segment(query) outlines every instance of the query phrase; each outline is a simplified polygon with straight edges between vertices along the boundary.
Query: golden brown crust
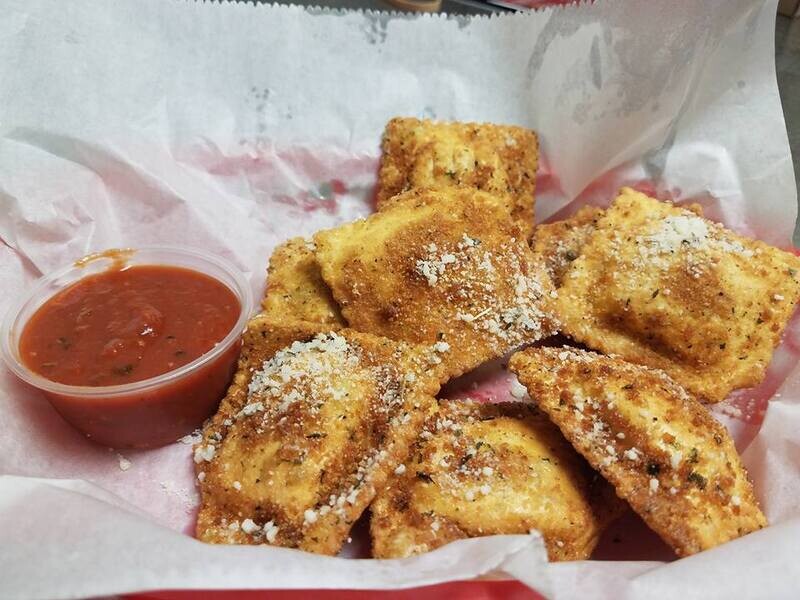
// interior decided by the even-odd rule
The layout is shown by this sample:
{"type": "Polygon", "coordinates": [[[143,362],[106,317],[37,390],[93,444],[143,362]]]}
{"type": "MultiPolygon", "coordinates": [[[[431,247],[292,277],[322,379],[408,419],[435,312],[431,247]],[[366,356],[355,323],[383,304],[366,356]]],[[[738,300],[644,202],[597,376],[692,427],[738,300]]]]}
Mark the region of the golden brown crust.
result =
{"type": "Polygon", "coordinates": [[[301,237],[297,237],[289,240],[276,248],[270,258],[265,296],[262,302],[263,313],[285,322],[296,321],[338,325],[345,324],[338,307],[322,277],[313,252],[313,243],[301,237]]]}
{"type": "MultiPolygon", "coordinates": [[[[598,221],[604,214],[604,209],[593,206],[583,206],[567,219],[539,225],[534,228],[533,238],[531,246],[535,253],[543,257],[549,275],[557,288],[561,286],[564,275],[571,263],[579,257],[583,250],[584,246],[595,229],[598,221]]],[[[690,203],[681,207],[703,217],[703,212],[702,206],[696,203],[690,203]]]]}
{"type": "Polygon", "coordinates": [[[737,235],[691,212],[625,188],[598,222],[580,257],[571,263],[559,291],[559,314],[566,334],[589,347],[665,371],[703,401],[716,402],[725,398],[731,390],[756,385],[763,379],[767,365],[800,296],[800,258],[766,244],[737,235]]]}
{"type": "Polygon", "coordinates": [[[405,457],[431,405],[439,385],[424,374],[423,353],[406,345],[350,330],[333,331],[317,324],[295,323],[286,326],[261,315],[250,321],[238,372],[217,414],[205,427],[202,442],[194,449],[202,501],[197,524],[197,538],[210,543],[272,544],[332,555],[339,551],[352,526],[390,474],[405,457]]]}
{"type": "Polygon", "coordinates": [[[532,249],[544,258],[547,271],[556,287],[560,287],[563,276],[570,264],[580,255],[584,245],[595,228],[597,220],[602,216],[604,210],[593,206],[584,206],[568,219],[539,225],[534,230],[532,249]]]}
{"type": "Polygon", "coordinates": [[[590,352],[566,348],[529,348],[512,356],[510,365],[539,407],[546,412],[570,442],[615,488],[618,494],[682,557],[715,546],[766,526],[767,522],[756,501],[751,484],[728,433],[704,408],[663,372],[590,352]]]}
{"type": "Polygon", "coordinates": [[[605,526],[623,505],[603,479],[597,476],[542,413],[529,403],[482,404],[470,401],[439,400],[439,409],[430,416],[421,436],[412,448],[408,461],[377,495],[371,506],[371,531],[374,556],[378,558],[398,558],[426,552],[458,539],[499,534],[526,534],[534,528],[542,533],[551,560],[575,560],[588,558],[605,526]]]}
{"type": "Polygon", "coordinates": [[[393,202],[392,197],[412,189],[432,187],[470,186],[505,198],[512,216],[517,219],[526,237],[530,234],[534,221],[534,199],[535,179],[538,162],[538,141],[535,133],[522,127],[474,123],[440,122],[410,118],[393,118],[386,126],[382,144],[383,154],[378,183],[377,206],[380,211],[393,202]]]}
{"type": "Polygon", "coordinates": [[[454,377],[520,346],[552,334],[556,326],[551,311],[555,292],[542,264],[535,259],[519,229],[498,198],[470,188],[408,191],[389,208],[362,220],[315,234],[316,254],[322,273],[351,328],[417,344],[438,344],[447,376],[454,377]]]}

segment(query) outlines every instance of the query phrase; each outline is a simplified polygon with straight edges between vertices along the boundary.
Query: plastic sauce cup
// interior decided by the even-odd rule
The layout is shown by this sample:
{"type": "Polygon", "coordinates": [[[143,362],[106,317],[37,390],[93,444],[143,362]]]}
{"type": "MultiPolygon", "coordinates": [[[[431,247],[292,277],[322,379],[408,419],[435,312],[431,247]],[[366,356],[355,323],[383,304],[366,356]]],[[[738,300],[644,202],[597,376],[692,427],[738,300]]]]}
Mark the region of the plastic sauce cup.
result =
{"type": "Polygon", "coordinates": [[[31,370],[22,361],[19,352],[19,338],[29,318],[54,295],[87,276],[103,272],[118,258],[100,256],[74,263],[38,280],[25,298],[9,310],[0,329],[1,349],[6,364],[19,378],[40,390],[66,421],[97,443],[118,448],[151,448],[174,442],[195,429],[215,411],[232,378],[241,346],[241,335],[249,318],[253,302],[250,288],[242,273],[226,261],[205,252],[171,247],[147,247],[131,251],[125,257],[125,265],[160,265],[180,267],[196,271],[218,280],[233,292],[240,304],[239,318],[228,334],[210,350],[193,361],[176,369],[151,378],[120,385],[106,386],[77,386],[54,382],[31,370]]]}

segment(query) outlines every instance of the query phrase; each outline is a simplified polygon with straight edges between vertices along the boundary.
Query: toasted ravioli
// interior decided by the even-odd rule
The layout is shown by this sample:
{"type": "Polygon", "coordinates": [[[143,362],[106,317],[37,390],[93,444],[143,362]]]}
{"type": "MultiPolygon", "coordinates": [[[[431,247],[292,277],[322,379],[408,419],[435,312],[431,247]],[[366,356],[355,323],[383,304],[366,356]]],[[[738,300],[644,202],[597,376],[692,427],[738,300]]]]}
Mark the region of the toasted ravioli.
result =
{"type": "Polygon", "coordinates": [[[371,507],[371,532],[374,555],[379,558],[398,558],[426,552],[458,539],[498,534],[526,534],[534,528],[542,533],[551,560],[573,560],[589,558],[603,528],[623,504],[617,499],[609,485],[591,469],[550,422],[534,405],[527,403],[482,404],[471,401],[439,400],[439,410],[429,418],[407,461],[376,496],[371,507]]]}
{"type": "Polygon", "coordinates": [[[304,321],[316,323],[344,325],[344,321],[338,307],[322,277],[313,252],[313,243],[301,237],[291,239],[277,247],[270,258],[267,281],[266,294],[262,302],[262,308],[264,313],[276,319],[284,321],[304,321]]]}
{"type": "Polygon", "coordinates": [[[546,412],[570,442],[615,488],[617,493],[682,557],[716,546],[766,526],[767,522],[756,501],[750,481],[726,429],[698,402],[664,372],[586,351],[566,348],[530,348],[512,356],[510,365],[539,407],[546,412]]]}
{"type": "Polygon", "coordinates": [[[735,389],[756,385],[763,379],[767,365],[800,296],[800,258],[758,241],[741,237],[691,212],[625,188],[600,219],[578,259],[571,263],[559,291],[559,314],[566,334],[589,347],[634,362],[663,369],[703,402],[718,402],[735,389]]]}
{"type": "Polygon", "coordinates": [[[387,124],[382,143],[383,154],[378,183],[377,206],[380,211],[391,203],[394,196],[408,190],[427,187],[470,186],[505,198],[513,218],[517,219],[525,235],[530,235],[534,221],[534,192],[538,158],[538,141],[535,133],[522,127],[485,124],[429,121],[412,118],[394,118],[387,124]]]}
{"type": "Polygon", "coordinates": [[[432,404],[438,384],[423,374],[420,350],[385,339],[344,329],[320,331],[320,325],[296,323],[286,327],[260,315],[249,324],[238,372],[218,414],[209,422],[194,453],[201,495],[196,534],[201,540],[214,543],[251,544],[266,543],[326,554],[338,553],[352,526],[387,478],[405,458],[432,404]]]}
{"type": "Polygon", "coordinates": [[[362,220],[315,234],[316,254],[323,275],[351,328],[417,344],[434,344],[450,378],[466,372],[485,361],[500,356],[521,345],[552,334],[557,326],[551,313],[555,292],[543,266],[530,250],[520,230],[498,198],[470,188],[408,191],[389,208],[362,220]]]}
{"type": "Polygon", "coordinates": [[[539,225],[534,230],[533,250],[544,258],[547,271],[556,287],[560,287],[563,276],[572,261],[578,258],[584,245],[595,228],[597,220],[603,213],[602,209],[592,206],[585,206],[568,219],[539,225]]]}

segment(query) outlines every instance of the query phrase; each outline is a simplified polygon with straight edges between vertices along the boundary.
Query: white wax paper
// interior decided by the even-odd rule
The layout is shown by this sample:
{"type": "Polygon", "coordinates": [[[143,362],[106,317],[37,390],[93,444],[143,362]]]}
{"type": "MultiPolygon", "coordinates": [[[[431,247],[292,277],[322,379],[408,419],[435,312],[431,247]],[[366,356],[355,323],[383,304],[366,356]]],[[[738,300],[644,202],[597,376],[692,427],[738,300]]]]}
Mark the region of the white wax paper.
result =
{"type": "MultiPolygon", "coordinates": [[[[111,247],[168,244],[202,247],[229,258],[248,274],[255,292],[260,293],[269,252],[282,240],[368,214],[379,156],[379,136],[387,119],[399,115],[520,124],[539,131],[543,153],[536,209],[540,221],[586,202],[607,204],[620,184],[636,184],[662,197],[697,201],[732,228],[781,246],[788,246],[796,214],[796,190],[774,73],[773,52],[774,1],[656,2],[649,0],[606,1],[527,14],[469,20],[362,13],[334,14],[291,7],[164,0],[4,0],[0,6],[0,309],[17,299],[36,277],[88,252],[111,247]]],[[[800,370],[796,369],[800,335],[795,321],[762,387],[738,394],[717,413],[736,436],[772,527],[714,550],[667,564],[634,550],[624,560],[547,564],[538,536],[508,536],[467,540],[407,561],[380,561],[328,558],[268,547],[212,547],[189,538],[196,501],[189,445],[177,443],[151,452],[119,452],[92,445],[64,423],[39,395],[0,370],[0,595],[4,598],[71,598],[149,589],[260,588],[399,588],[496,573],[514,576],[552,598],[634,598],[791,597],[796,591],[800,542],[800,370]],[[121,456],[132,464],[121,471],[121,456]]]]}

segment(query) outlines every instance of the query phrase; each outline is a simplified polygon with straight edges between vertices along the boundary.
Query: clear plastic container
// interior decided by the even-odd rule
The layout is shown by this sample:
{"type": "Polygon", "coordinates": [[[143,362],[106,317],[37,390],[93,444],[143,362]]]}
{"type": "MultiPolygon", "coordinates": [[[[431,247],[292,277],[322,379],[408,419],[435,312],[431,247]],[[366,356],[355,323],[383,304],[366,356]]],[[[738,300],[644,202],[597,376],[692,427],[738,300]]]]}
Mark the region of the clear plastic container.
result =
{"type": "Polygon", "coordinates": [[[231,380],[241,346],[241,338],[252,309],[252,292],[243,274],[225,260],[201,251],[169,247],[147,247],[134,250],[119,251],[127,265],[163,265],[180,267],[200,272],[221,282],[234,293],[240,304],[240,316],[227,336],[206,353],[187,364],[158,376],[121,385],[95,387],[68,385],[51,381],[28,368],[21,359],[18,351],[19,337],[28,319],[53,295],[83,278],[106,270],[119,256],[91,255],[38,280],[23,299],[9,310],[0,329],[2,355],[7,365],[18,377],[41,391],[63,418],[95,442],[112,447],[155,447],[173,442],[196,428],[215,411],[231,380]]]}

